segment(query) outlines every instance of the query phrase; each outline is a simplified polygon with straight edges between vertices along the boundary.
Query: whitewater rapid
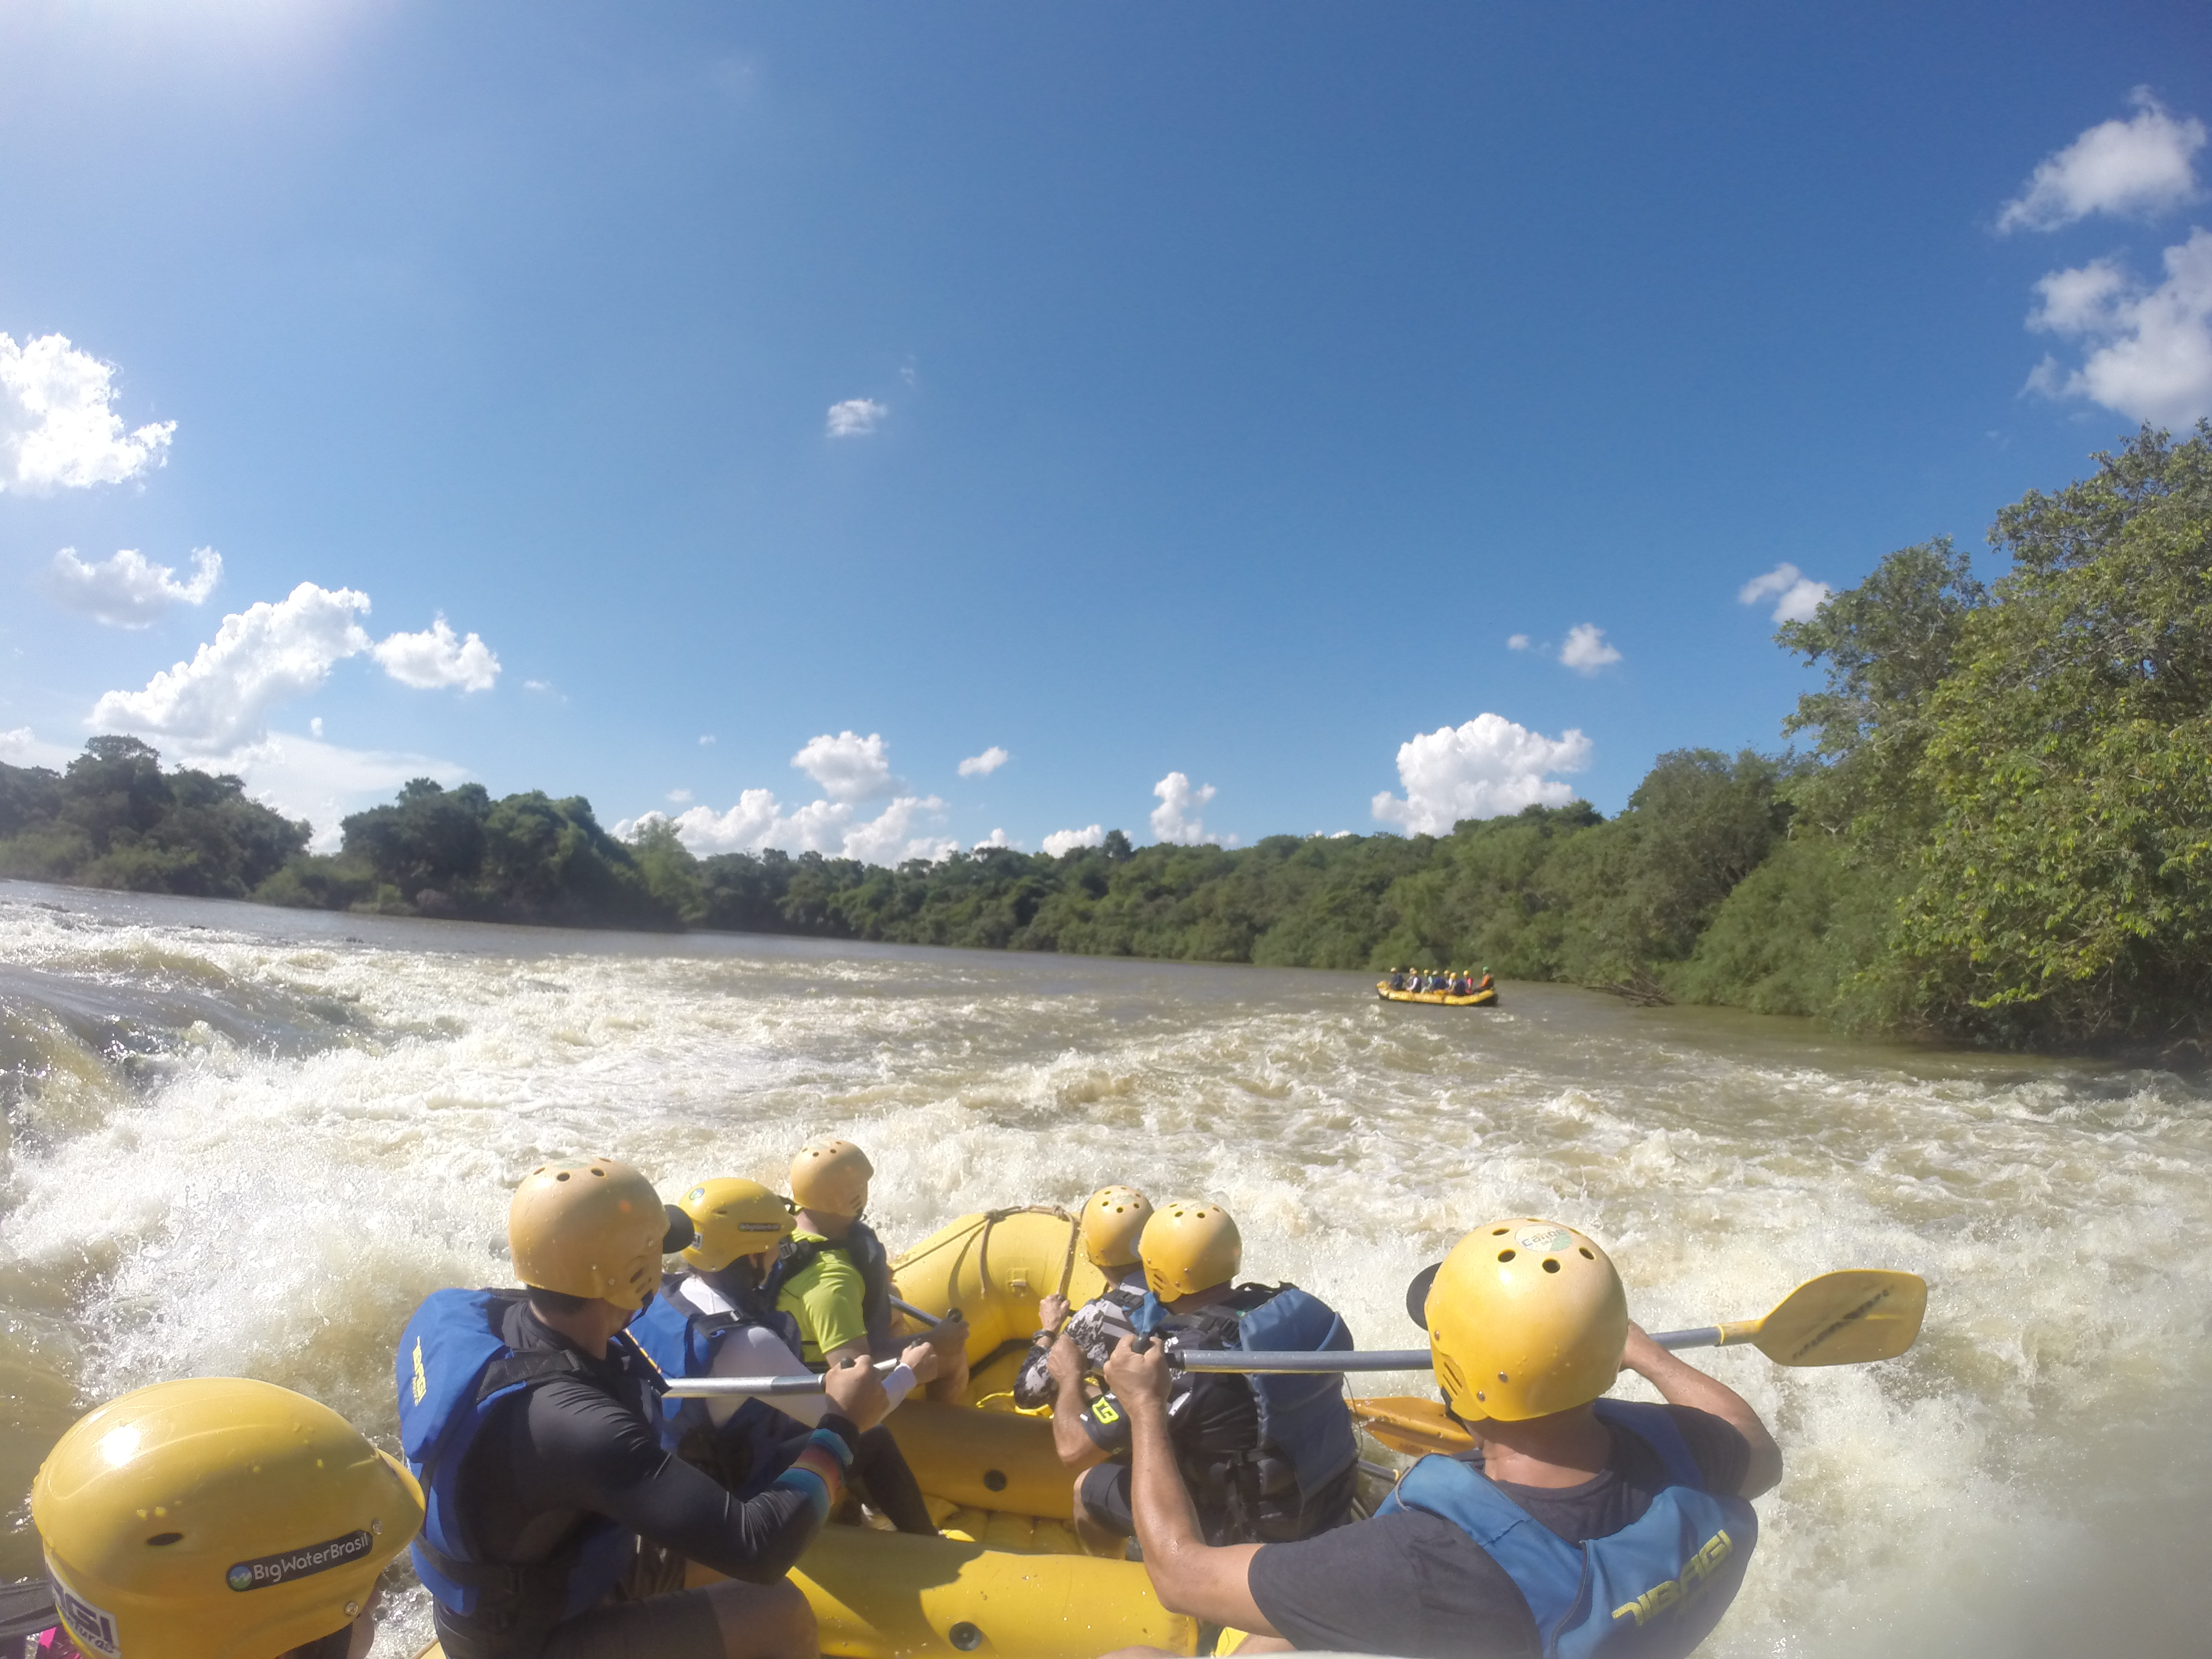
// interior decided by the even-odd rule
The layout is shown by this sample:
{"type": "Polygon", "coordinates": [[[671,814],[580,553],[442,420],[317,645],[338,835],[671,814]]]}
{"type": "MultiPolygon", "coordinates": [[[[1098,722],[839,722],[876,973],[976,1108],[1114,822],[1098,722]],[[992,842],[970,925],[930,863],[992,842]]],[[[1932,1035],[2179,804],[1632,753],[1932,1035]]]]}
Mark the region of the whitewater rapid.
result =
{"type": "MultiPolygon", "coordinates": [[[[1844,1042],[1799,1023],[1701,1011],[1635,1010],[1571,989],[1510,984],[1494,1012],[1383,1006],[1365,975],[724,938],[584,934],[288,912],[0,883],[0,1579],[36,1571],[23,1496],[46,1448],[82,1409],[123,1389],[192,1372],[264,1376],[324,1399],[390,1443],[392,1346],[409,1310],[435,1287],[507,1282],[502,1222],[511,1183],[545,1158],[604,1151],[637,1163],[671,1195],[711,1174],[781,1181],[791,1150],[823,1133],[858,1139],[878,1167],[871,1218],[895,1249],[959,1212],[1019,1201],[1073,1202],[1105,1180],[1224,1201],[1243,1228],[1248,1277],[1296,1279],[1342,1309],[1364,1346],[1417,1344],[1401,1306],[1407,1278],[1486,1217],[1546,1214],[1585,1227],[1609,1246],[1650,1328],[1759,1314],[1804,1277],[1838,1266],[1905,1267],[1931,1281],[1927,1331],[1912,1355],[1881,1367],[1789,1372],[1747,1351],[1699,1358],[1766,1413],[1790,1460],[1745,1592],[1707,1652],[1817,1656],[2194,1654],[2205,1644],[2187,1603],[2212,1560],[2212,1457],[2197,1427],[2212,1390],[2212,1096],[2173,1075],[1844,1042]]],[[[410,1653],[425,1625],[413,1598],[378,1653],[410,1653]]]]}

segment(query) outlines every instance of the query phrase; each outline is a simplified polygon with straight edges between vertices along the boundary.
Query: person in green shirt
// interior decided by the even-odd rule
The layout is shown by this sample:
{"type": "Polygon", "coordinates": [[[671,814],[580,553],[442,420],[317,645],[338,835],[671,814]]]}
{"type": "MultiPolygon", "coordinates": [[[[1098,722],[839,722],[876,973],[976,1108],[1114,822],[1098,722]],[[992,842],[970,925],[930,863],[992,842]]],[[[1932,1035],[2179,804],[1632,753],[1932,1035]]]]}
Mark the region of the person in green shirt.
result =
{"type": "MultiPolygon", "coordinates": [[[[832,1140],[810,1144],[793,1159],[790,1187],[797,1212],[797,1231],[782,1248],[769,1282],[778,1311],[789,1315],[799,1327],[802,1360],[823,1370],[850,1356],[878,1360],[910,1352],[891,1304],[891,1278],[886,1252],[862,1218],[874,1170],[864,1153],[849,1141],[832,1140]]],[[[928,1385],[929,1398],[957,1402],[964,1397],[968,1379],[965,1325],[951,1316],[920,1339],[931,1351],[919,1365],[908,1358],[916,1381],[928,1385]]]]}

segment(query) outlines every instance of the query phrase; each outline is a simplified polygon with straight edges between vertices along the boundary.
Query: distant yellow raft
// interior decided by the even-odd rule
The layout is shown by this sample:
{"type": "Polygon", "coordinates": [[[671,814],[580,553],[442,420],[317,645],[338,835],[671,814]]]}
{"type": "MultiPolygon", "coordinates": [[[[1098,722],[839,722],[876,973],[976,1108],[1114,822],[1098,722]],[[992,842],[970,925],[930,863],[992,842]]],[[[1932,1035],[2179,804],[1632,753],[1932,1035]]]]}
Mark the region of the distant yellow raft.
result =
{"type": "Polygon", "coordinates": [[[1498,994],[1495,985],[1491,985],[1464,997],[1439,992],[1413,992],[1389,989],[1388,980],[1376,982],[1376,994],[1383,1000],[1397,1002],[1415,1003],[1457,1007],[1487,1006],[1496,1003],[1498,994]]]}

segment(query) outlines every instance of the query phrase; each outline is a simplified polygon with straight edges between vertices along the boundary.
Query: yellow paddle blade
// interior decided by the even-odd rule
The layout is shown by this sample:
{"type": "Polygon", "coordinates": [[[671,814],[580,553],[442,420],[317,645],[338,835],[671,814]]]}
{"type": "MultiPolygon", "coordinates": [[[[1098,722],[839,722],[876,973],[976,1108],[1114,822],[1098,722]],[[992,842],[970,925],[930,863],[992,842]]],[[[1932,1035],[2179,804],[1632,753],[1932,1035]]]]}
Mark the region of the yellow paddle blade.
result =
{"type": "Polygon", "coordinates": [[[1474,1443],[1464,1429],[1449,1419],[1441,1401],[1414,1397],[1373,1397],[1348,1401],[1349,1410],[1378,1443],[1406,1455],[1419,1456],[1433,1453],[1452,1455],[1469,1450],[1474,1443]]]}
{"type": "Polygon", "coordinates": [[[1865,1363],[1898,1357],[1911,1346],[1922,1326],[1928,1294],[1925,1280],[1910,1273],[1881,1270],[1841,1270],[1805,1281],[1763,1319],[1722,1326],[1723,1345],[1750,1341],[1776,1364],[1800,1367],[1865,1363]]]}

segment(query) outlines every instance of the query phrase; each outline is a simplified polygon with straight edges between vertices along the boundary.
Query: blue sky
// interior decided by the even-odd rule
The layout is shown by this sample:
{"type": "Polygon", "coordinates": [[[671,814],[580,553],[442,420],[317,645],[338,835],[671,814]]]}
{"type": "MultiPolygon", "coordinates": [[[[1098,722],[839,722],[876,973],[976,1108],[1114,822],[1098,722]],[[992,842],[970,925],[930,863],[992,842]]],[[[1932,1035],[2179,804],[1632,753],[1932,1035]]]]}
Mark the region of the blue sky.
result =
{"type": "Polygon", "coordinates": [[[1660,750],[1769,746],[1806,675],[1769,641],[1788,576],[1749,605],[1739,592],[1779,565],[1844,586],[1890,549],[1947,531],[1976,547],[1996,506],[2069,478],[2147,412],[2176,424],[2212,408],[2212,61],[2203,6],[1104,6],[112,4],[15,5],[0,15],[0,758],[52,761],[99,726],[140,730],[174,759],[226,766],[324,830],[414,772],[588,795],[607,822],[667,811],[701,848],[775,842],[875,855],[1119,824],[1139,840],[1411,827],[1574,792],[1615,811],[1660,750]]]}

